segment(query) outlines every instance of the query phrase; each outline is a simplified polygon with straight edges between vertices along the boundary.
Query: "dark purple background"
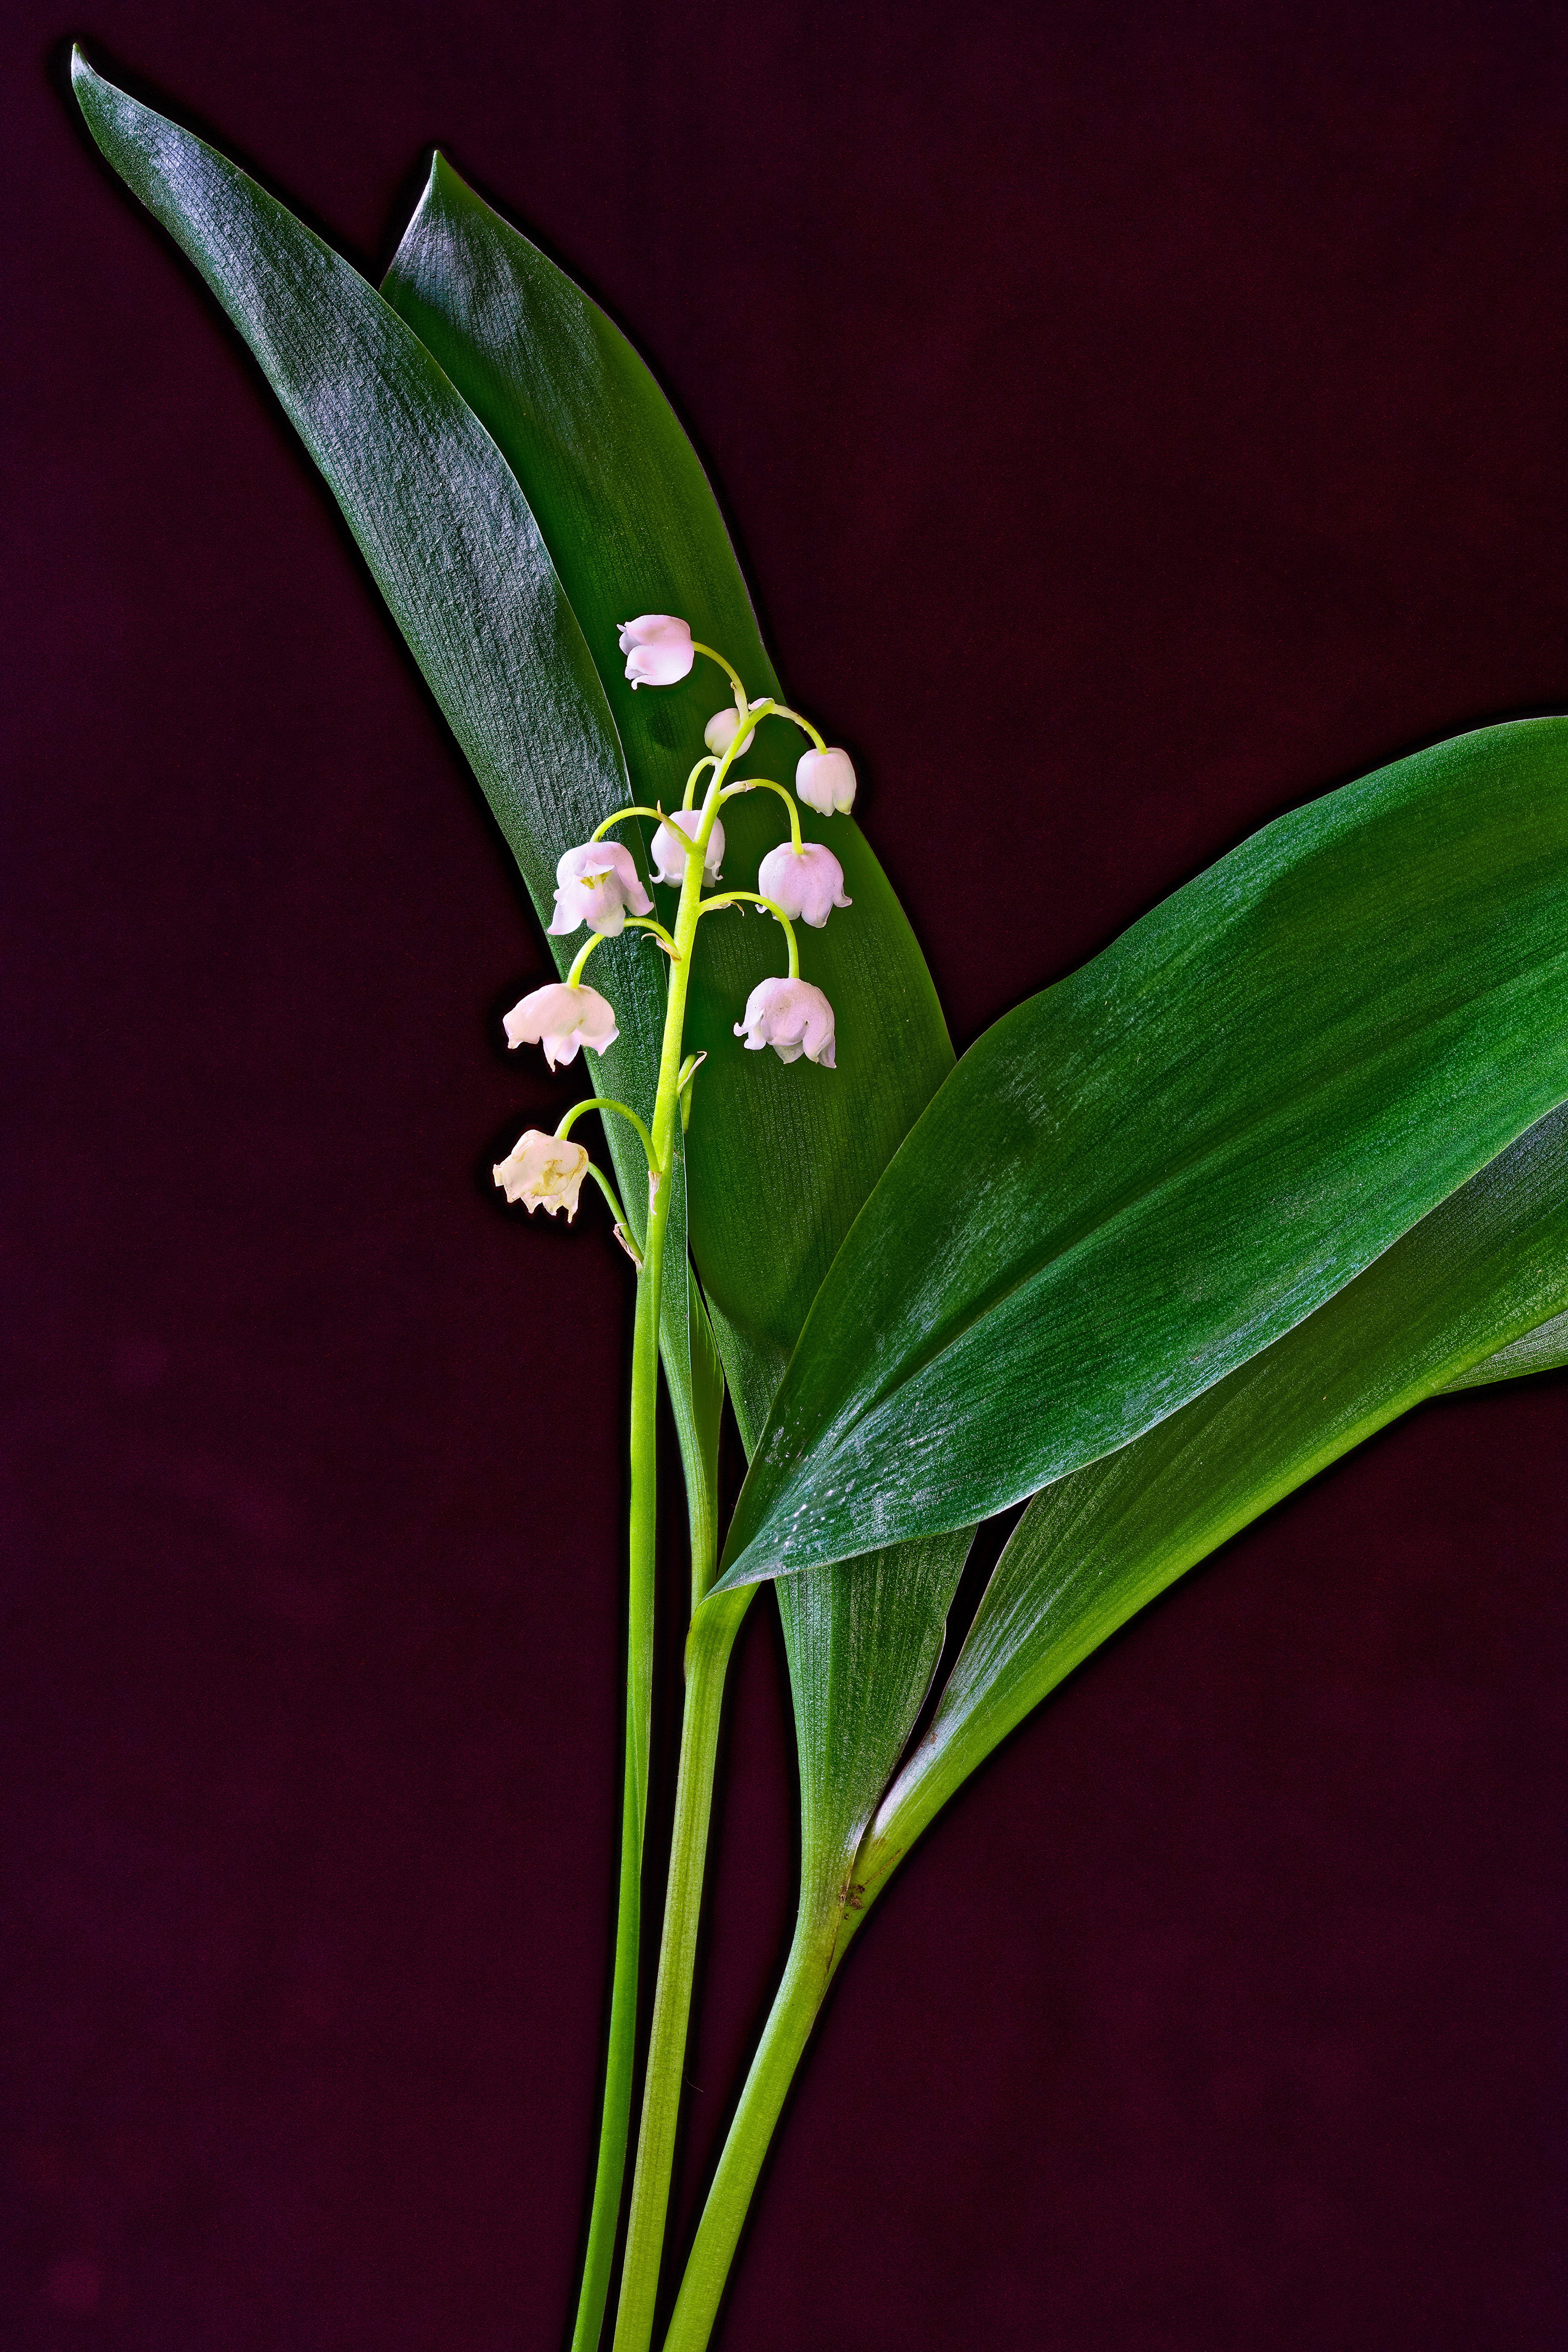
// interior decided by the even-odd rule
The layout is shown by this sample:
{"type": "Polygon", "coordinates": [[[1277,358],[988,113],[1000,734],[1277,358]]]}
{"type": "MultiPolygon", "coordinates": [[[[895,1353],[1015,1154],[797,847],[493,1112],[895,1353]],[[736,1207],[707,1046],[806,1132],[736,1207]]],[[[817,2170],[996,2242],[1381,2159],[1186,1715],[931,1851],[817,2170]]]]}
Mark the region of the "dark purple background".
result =
{"type": "MultiPolygon", "coordinates": [[[[493,832],[315,479],[211,305],[85,149],[46,65],[67,29],[261,169],[367,267],[385,259],[432,139],[607,301],[667,382],[714,466],[791,689],[862,762],[865,818],[924,939],[961,1043],[1275,812],[1427,739],[1568,699],[1568,42],[1557,6],[624,5],[485,0],[56,6],[5,9],[6,408],[17,505],[6,542],[9,1251],[0,2167],[7,2211],[0,2342],[35,2352],[534,2352],[567,2318],[592,2134],[616,1818],[625,1268],[592,1207],[570,1234],[498,1212],[487,1163],[567,1090],[500,1050],[496,1014],[543,965],[493,832]]],[[[1555,1379],[1426,1410],[1276,1513],[1096,1661],[968,1791],[894,1886],[846,1971],[784,2130],[721,2336],[731,2352],[1531,2352],[1560,2341],[1565,1384],[1555,1379]]],[[[790,1742],[771,1611],[757,1611],[739,1662],[686,2182],[688,2214],[777,1958],[792,1897],[790,1742]]]]}

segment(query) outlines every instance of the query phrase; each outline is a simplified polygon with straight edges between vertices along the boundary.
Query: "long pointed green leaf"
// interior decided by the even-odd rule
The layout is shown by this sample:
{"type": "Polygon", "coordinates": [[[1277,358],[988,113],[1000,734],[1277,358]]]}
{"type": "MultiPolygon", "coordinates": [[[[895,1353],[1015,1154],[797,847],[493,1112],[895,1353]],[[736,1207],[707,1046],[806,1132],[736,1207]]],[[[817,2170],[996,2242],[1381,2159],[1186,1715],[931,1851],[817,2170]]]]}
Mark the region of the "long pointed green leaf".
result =
{"type": "MultiPolygon", "coordinates": [[[[220,153],[100,78],[77,53],[72,87],[103,154],[189,257],[247,343],[336,499],[381,592],[489,802],[542,921],[552,912],[555,859],[630,795],[619,740],[592,657],[524,495],[494,440],[410,328],[352,267],[220,153]]],[[[651,1114],[665,1006],[662,960],[635,933],[598,951],[593,979],[616,1007],[621,1038],[595,1062],[595,1088],[651,1114]]],[[[677,1281],[667,1282],[662,1339],[685,1454],[700,1459],[690,1394],[687,1300],[677,1281]]],[[[616,1119],[605,1121],[625,1206],[640,1237],[647,1215],[646,1173],[637,1139],[616,1119]]],[[[683,1171],[677,1169],[669,1218],[677,1251],[684,1230],[683,1171]]],[[[561,971],[579,941],[551,941],[561,971]]]]}
{"type": "MultiPolygon", "coordinates": [[[[709,663],[677,688],[630,690],[616,647],[616,625],[642,610],[674,611],[739,667],[755,695],[779,690],[724,524],[695,452],[648,370],[601,310],[437,159],[383,289],[494,435],[523,487],[600,670],[639,800],[678,805],[707,718],[728,700],[724,679],[709,663]]],[[[826,841],[843,864],[853,907],[801,938],[803,974],[826,989],[838,1016],[836,1072],[745,1052],[732,1032],[752,984],[781,965],[773,926],[730,918],[705,926],[690,1000],[689,1043],[709,1055],[698,1082],[689,1146],[691,1242],[748,1444],[754,1438],[811,1300],[852,1218],[914,1118],[952,1066],[952,1050],[930,977],[904,916],[865,838],[851,820],[802,817],[805,836],[826,841]]],[[[725,880],[752,887],[760,856],[784,836],[785,815],[771,793],[728,804],[725,880]]],[[[737,770],[790,782],[805,739],[775,720],[737,770]]]]}
{"type": "Polygon", "coordinates": [[[939,1704],[930,1732],[888,1796],[856,1874],[874,1893],[913,1839],[969,1773],[1071,1669],[1160,1591],[1292,1489],[1417,1403],[1564,1319],[1568,1305],[1568,1106],[1536,1125],[1305,1322],[1130,1445],[1046,1489],[1027,1507],[999,1561],[939,1704]]]}
{"type": "Polygon", "coordinates": [[[1088,968],[1005,1017],[967,1055],[908,1139],[850,1234],[814,1305],[742,1491],[725,1558],[731,1583],[775,1575],[978,1519],[1131,1440],[1295,1326],[1568,1093],[1568,721],[1537,720],[1484,730],[1410,758],[1279,820],[1154,910],[1088,968]]]}

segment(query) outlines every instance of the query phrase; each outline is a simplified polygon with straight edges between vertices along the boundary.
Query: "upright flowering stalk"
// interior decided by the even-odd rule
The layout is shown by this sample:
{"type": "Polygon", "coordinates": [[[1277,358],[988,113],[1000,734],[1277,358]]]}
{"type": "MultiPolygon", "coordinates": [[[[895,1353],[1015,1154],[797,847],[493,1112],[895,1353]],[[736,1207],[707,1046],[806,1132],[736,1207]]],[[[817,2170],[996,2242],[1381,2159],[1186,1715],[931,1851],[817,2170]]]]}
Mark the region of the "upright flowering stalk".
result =
{"type": "MultiPolygon", "coordinates": [[[[838,861],[818,845],[803,844],[795,798],[772,780],[728,781],[763,719],[778,716],[802,728],[826,770],[811,777],[829,807],[847,805],[837,761],[812,724],[769,697],[752,698],[725,657],[697,643],[679,617],[652,614],[622,625],[619,640],[633,687],[679,684],[700,655],[721,666],[731,683],[734,706],[706,724],[707,755],[692,769],[680,810],[630,806],[559,859],[553,934],[590,931],[565,980],[531,992],[505,1018],[510,1045],[541,1044],[552,1066],[572,1061],[582,1044],[599,1050],[619,1034],[612,1000],[583,980],[590,956],[630,928],[652,933],[669,959],[665,1020],[652,1117],[606,1097],[575,1105],[551,1137],[531,1129],[494,1171],[510,1199],[573,1214],[584,1176],[599,1183],[638,1270],[632,1356],[627,1706],[620,1885],[608,2062],[595,2196],[573,2352],[595,2352],[607,2295],[627,2146],[635,2037],[642,1857],[649,1763],[657,1511],[657,1392],[662,1275],[677,1125],[698,1058],[683,1056],[684,1022],[700,923],[705,915],[744,903],[764,908],[784,930],[788,972],[759,983],[734,1028],[752,1049],[834,1067],[836,1022],[826,994],[801,978],[795,919],[820,928],[834,908],[848,907],[838,861]],[[647,1160],[649,1207],[640,1256],[613,1187],[568,1133],[577,1118],[593,1108],[631,1122],[647,1160]],[[737,791],[775,793],[788,810],[791,838],[763,859],[758,888],[703,892],[718,881],[724,845],[721,807],[737,791]],[[656,819],[655,877],[680,891],[672,931],[659,922],[627,850],[606,837],[627,817],[656,819]]],[[[749,1592],[718,1617],[718,1637],[695,1645],[689,1667],[675,1830],[645,2103],[616,2338],[616,2352],[647,2352],[657,2288],[681,2078],[723,1675],[749,1592]]]]}

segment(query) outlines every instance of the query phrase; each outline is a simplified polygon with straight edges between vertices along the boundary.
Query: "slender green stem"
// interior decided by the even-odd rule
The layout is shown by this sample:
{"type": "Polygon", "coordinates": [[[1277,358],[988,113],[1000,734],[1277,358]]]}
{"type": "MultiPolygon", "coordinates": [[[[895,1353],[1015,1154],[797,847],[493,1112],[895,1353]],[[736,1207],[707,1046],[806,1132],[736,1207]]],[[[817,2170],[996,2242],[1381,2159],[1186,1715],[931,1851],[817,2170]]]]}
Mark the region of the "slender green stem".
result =
{"type": "Polygon", "coordinates": [[[742,890],[731,890],[704,901],[700,910],[704,915],[742,903],[756,904],[771,913],[785,930],[788,943],[789,978],[799,978],[798,943],[793,922],[775,901],[756,892],[742,890]]]}
{"type": "Polygon", "coordinates": [[[777,2120],[837,1964],[835,1940],[839,1914],[799,1921],[785,1970],[743,2090],[698,2231],[664,2347],[664,2352],[702,2352],[708,2343],[746,2213],[777,2120]]]}
{"type": "MultiPolygon", "coordinates": [[[[607,2296],[623,2186],[629,2121],[640,1939],[641,1867],[649,1770],[657,1528],[657,1406],[662,1255],[672,1187],[670,1182],[686,1000],[700,898],[702,861],[689,859],[677,919],[651,1139],[648,1212],[634,1328],[631,1396],[629,1546],[630,1558],[626,1769],[620,1890],[605,2101],[584,2272],[573,2337],[573,2352],[596,2352],[607,2296]]],[[[574,969],[574,977],[597,941],[591,941],[574,969]]]]}
{"type": "Polygon", "coordinates": [[[736,700],[737,709],[742,719],[746,716],[747,699],[745,686],[738,672],[725,656],[703,644],[693,640],[693,651],[710,659],[721,668],[731,679],[736,700]]]}
{"type": "Polygon", "coordinates": [[[802,715],[786,706],[775,704],[773,714],[794,723],[808,736],[818,752],[824,752],[827,748],[824,738],[815,726],[802,715]]]}
{"type": "Polygon", "coordinates": [[[784,787],[773,780],[749,777],[725,787],[721,796],[722,800],[757,789],[767,789],[776,793],[785,803],[790,817],[793,848],[799,855],[803,847],[797,806],[794,796],[784,787]]]}
{"type": "Polygon", "coordinates": [[[708,754],[695,764],[688,779],[683,798],[683,810],[689,810],[694,803],[696,783],[705,769],[715,769],[718,764],[718,755],[708,754]]]}
{"type": "Polygon", "coordinates": [[[627,1106],[616,1099],[595,1096],[583,1100],[572,1107],[560,1122],[554,1132],[556,1138],[563,1139],[569,1135],[571,1128],[581,1116],[592,1111],[616,1111],[636,1129],[643,1143],[650,1170],[657,1167],[652,1137],[641,1118],[627,1106]]]}
{"type": "Polygon", "coordinates": [[[635,1239],[624,1209],[611,1183],[595,1163],[590,1159],[585,1173],[593,1178],[605,1196],[614,1219],[616,1236],[639,1271],[644,1264],[643,1255],[635,1239]]]}
{"type": "Polygon", "coordinates": [[[590,845],[599,841],[616,825],[630,817],[641,817],[661,821],[663,814],[660,810],[640,804],[632,804],[616,812],[603,821],[589,837],[590,845]]]}
{"type": "Polygon", "coordinates": [[[614,2352],[647,2352],[653,2326],[680,2102],[714,1773],[724,1682],[732,1644],[755,1587],[719,1596],[695,1615],[688,1644],[686,1694],[672,1847],[630,2215],[614,2352]]]}
{"type": "Polygon", "coordinates": [[[581,983],[582,974],[590,958],[603,942],[606,934],[594,931],[574,961],[568,972],[565,983],[568,987],[576,987],[581,983]]]}

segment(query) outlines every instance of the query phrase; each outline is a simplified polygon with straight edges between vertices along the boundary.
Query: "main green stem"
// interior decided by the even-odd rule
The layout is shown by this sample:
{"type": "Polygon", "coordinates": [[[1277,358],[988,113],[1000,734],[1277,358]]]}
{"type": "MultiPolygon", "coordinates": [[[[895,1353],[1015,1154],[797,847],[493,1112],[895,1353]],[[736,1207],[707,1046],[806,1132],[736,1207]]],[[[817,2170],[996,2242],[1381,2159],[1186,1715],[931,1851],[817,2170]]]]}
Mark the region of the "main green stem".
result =
{"type": "Polygon", "coordinates": [[[670,1866],[628,2231],[614,2352],[647,2352],[652,2334],[682,2087],[714,1772],[725,1676],[734,1639],[756,1588],[744,1588],[711,1599],[695,1616],[688,1643],[686,1695],[670,1866]]]}
{"type": "Polygon", "coordinates": [[[596,2352],[608,2294],[625,2172],[635,2061],[643,1853],[649,1769],[657,1540],[657,1407],[662,1258],[668,1218],[686,1001],[700,899],[702,858],[689,857],[678,913],[652,1132],[658,1181],[650,1181],[650,1198],[634,1328],[631,1396],[627,1696],[621,1862],[605,2088],[584,2270],[571,2352],[596,2352]]]}
{"type": "Polygon", "coordinates": [[[750,2202],[795,2073],[856,1918],[835,1908],[826,1918],[820,1910],[800,1917],[784,1975],[751,2069],[709,2195],[664,2345],[664,2352],[705,2352],[750,2202]]]}
{"type": "Polygon", "coordinates": [[[729,2134],[695,2240],[663,2352],[705,2352],[747,2210],[787,2093],[829,1985],[877,1896],[950,1791],[938,1774],[922,1773],[918,1765],[908,1766],[863,1833],[847,1872],[835,1865],[813,1870],[811,1857],[804,1855],[801,1904],[788,1962],[729,2134]]]}

